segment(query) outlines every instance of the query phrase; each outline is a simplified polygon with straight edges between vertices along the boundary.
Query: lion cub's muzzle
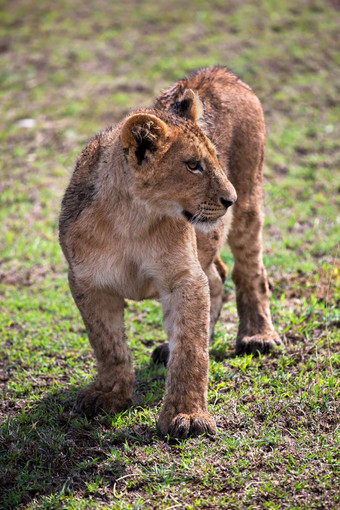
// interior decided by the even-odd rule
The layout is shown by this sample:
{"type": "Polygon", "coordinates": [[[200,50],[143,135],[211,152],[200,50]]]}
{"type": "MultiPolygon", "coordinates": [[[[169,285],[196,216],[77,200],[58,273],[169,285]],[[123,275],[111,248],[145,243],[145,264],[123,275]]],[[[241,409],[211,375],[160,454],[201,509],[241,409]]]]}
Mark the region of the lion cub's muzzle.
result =
{"type": "Polygon", "coordinates": [[[205,221],[209,221],[213,222],[217,220],[221,217],[226,213],[228,208],[234,204],[237,198],[226,198],[220,197],[218,202],[212,201],[205,201],[200,204],[200,213],[201,217],[205,219],[205,221]]]}
{"type": "Polygon", "coordinates": [[[230,207],[237,201],[237,195],[235,189],[227,179],[217,181],[219,187],[213,191],[208,199],[200,202],[195,212],[190,210],[183,210],[183,214],[189,222],[197,225],[203,223],[207,225],[215,223],[220,218],[225,215],[229,207],[230,207]]]}
{"type": "Polygon", "coordinates": [[[214,223],[225,214],[228,208],[235,203],[237,197],[228,198],[220,197],[218,205],[213,201],[206,201],[201,203],[198,211],[194,214],[186,210],[183,211],[184,216],[192,223],[196,224],[201,223],[214,223]]]}
{"type": "Polygon", "coordinates": [[[205,201],[200,204],[200,212],[202,217],[207,219],[205,220],[214,222],[225,214],[228,208],[234,204],[237,198],[236,192],[233,187],[224,192],[219,194],[212,199],[205,201]]]}

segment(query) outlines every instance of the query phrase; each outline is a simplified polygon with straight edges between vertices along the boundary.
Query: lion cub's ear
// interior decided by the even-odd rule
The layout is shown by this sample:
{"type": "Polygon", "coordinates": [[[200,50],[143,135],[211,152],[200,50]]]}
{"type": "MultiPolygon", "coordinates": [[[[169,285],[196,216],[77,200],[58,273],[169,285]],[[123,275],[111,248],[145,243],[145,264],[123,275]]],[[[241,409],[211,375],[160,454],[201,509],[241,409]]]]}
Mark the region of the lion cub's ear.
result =
{"type": "Polygon", "coordinates": [[[203,106],[201,101],[198,95],[191,89],[187,89],[184,93],[182,99],[176,102],[172,108],[173,111],[178,115],[194,122],[197,123],[203,114],[203,106]]]}
{"type": "Polygon", "coordinates": [[[164,122],[154,115],[151,114],[137,113],[127,119],[122,128],[121,135],[121,142],[124,149],[130,151],[128,150],[133,149],[138,165],[141,165],[147,158],[146,151],[154,152],[159,148],[167,133],[167,126],[164,122]]]}

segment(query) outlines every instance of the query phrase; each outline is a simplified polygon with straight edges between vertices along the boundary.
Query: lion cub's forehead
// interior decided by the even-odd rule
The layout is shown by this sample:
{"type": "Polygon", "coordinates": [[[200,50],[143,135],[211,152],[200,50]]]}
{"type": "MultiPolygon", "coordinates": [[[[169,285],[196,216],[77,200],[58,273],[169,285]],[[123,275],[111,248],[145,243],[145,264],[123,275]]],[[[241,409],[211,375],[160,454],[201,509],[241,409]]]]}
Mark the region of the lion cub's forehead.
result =
{"type": "Polygon", "coordinates": [[[215,147],[211,141],[207,137],[198,126],[190,122],[186,122],[178,126],[172,127],[176,133],[175,139],[182,145],[182,150],[186,152],[188,156],[194,156],[198,159],[206,158],[208,159],[210,158],[215,159],[217,156],[215,147]]]}

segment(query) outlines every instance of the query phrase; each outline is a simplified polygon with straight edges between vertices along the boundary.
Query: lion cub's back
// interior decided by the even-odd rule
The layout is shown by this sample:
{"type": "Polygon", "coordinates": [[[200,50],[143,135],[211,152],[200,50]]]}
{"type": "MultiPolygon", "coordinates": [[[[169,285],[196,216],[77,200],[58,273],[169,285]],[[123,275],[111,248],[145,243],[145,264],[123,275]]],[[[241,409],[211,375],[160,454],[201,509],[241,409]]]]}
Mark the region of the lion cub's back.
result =
{"type": "Polygon", "coordinates": [[[252,93],[252,89],[244,82],[233,73],[223,66],[214,66],[212,67],[202,68],[192,72],[188,77],[180,82],[186,82],[187,87],[197,91],[202,99],[210,99],[212,102],[217,99],[221,99],[227,92],[232,93],[232,91],[242,88],[247,91],[252,93]]]}

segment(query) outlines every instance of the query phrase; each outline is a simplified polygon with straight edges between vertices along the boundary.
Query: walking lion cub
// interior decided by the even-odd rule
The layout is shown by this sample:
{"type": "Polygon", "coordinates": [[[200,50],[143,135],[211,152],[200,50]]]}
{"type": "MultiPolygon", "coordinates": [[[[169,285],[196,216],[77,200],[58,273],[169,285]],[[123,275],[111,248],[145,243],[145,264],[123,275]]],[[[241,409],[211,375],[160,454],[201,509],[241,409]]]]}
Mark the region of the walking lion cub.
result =
{"type": "Polygon", "coordinates": [[[176,438],[214,432],[215,423],[207,408],[207,392],[209,361],[208,344],[222,306],[223,284],[228,271],[218,254],[227,238],[234,257],[233,280],[235,284],[239,324],[236,346],[236,353],[266,352],[281,341],[272,326],[268,302],[268,283],[263,265],[261,233],[263,221],[262,177],[265,137],[265,126],[260,102],[250,88],[224,67],[212,67],[199,70],[165,90],[156,101],[154,108],[133,111],[118,124],[101,132],[90,141],[79,157],[69,185],[63,198],[60,219],[60,243],[69,265],[69,284],[74,299],[80,311],[98,363],[98,380],[80,391],[76,406],[88,416],[102,409],[110,413],[120,412],[130,404],[134,385],[134,376],[129,349],[124,338],[124,298],[135,300],[159,298],[162,304],[164,325],[169,341],[155,350],[152,359],[166,361],[168,369],[164,402],[158,418],[161,434],[176,438]]]}

